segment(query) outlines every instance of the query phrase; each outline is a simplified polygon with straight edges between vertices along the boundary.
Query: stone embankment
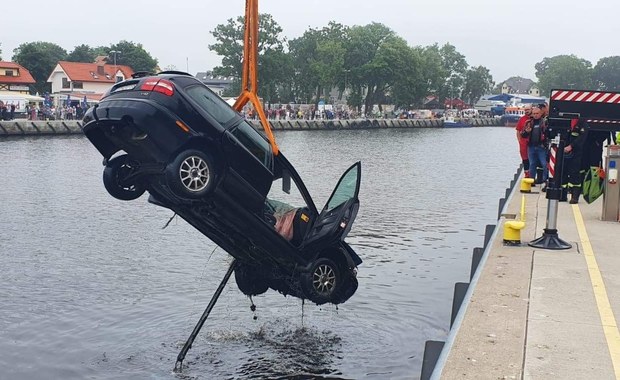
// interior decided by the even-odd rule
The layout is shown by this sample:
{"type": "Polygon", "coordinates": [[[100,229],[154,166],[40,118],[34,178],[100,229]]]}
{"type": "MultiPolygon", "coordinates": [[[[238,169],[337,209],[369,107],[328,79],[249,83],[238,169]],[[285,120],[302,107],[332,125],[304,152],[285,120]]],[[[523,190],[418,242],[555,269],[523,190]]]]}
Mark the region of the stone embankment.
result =
{"type": "Polygon", "coordinates": [[[81,121],[72,120],[60,121],[31,121],[22,119],[20,120],[4,121],[0,122],[0,136],[25,135],[55,135],[78,134],[82,134],[81,121]]]}
{"type": "MultiPolygon", "coordinates": [[[[443,120],[435,119],[356,119],[352,120],[270,120],[273,130],[327,130],[352,129],[397,128],[444,128],[443,120]]],[[[13,120],[0,122],[0,136],[50,135],[82,134],[82,122],[76,120],[54,121],[13,120]]],[[[485,126],[501,126],[499,119],[481,118],[468,120],[473,127],[485,126]]],[[[252,120],[253,125],[260,128],[259,120],[252,120]]]]}

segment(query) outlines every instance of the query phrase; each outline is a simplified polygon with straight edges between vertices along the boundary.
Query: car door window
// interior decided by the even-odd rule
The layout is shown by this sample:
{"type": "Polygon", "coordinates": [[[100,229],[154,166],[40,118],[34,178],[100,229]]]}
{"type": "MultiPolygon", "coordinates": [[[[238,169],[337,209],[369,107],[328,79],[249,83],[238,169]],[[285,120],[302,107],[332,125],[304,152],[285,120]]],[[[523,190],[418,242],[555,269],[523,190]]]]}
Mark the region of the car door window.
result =
{"type": "Polygon", "coordinates": [[[278,178],[273,183],[265,203],[265,210],[268,214],[273,216],[272,224],[275,230],[283,237],[294,245],[298,245],[304,237],[313,217],[307,204],[294,178],[291,182],[289,189],[284,189],[289,186],[283,186],[283,178],[278,178]]]}
{"type": "Polygon", "coordinates": [[[240,124],[231,130],[231,134],[253,155],[271,171],[272,159],[271,147],[268,141],[246,121],[242,120],[240,124]]]}
{"type": "Polygon", "coordinates": [[[187,95],[197,103],[204,110],[219,122],[222,126],[230,122],[233,118],[238,117],[237,112],[227,103],[217,95],[204,86],[198,85],[186,88],[187,95]]]}
{"type": "Polygon", "coordinates": [[[341,179],[325,207],[325,211],[330,211],[343,204],[352,198],[356,197],[358,189],[359,173],[360,165],[354,165],[343,175],[341,179]]]}

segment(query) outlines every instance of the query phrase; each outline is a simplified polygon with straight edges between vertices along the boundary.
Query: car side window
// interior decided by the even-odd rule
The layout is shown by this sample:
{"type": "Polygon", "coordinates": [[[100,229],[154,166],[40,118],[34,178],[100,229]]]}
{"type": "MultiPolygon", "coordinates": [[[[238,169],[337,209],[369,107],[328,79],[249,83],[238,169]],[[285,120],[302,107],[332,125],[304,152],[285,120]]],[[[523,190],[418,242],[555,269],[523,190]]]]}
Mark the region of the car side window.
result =
{"type": "Polygon", "coordinates": [[[282,181],[283,182],[282,178],[277,178],[273,183],[267,196],[267,200],[274,208],[274,212],[284,212],[299,208],[308,207],[308,206],[296,183],[292,180],[289,191],[283,191],[282,181]]]}
{"type": "Polygon", "coordinates": [[[198,103],[200,107],[212,116],[222,125],[224,125],[234,118],[238,116],[237,112],[232,108],[222,99],[216,94],[212,92],[207,88],[200,85],[187,87],[186,92],[192,99],[198,103]]]}
{"type": "Polygon", "coordinates": [[[284,190],[282,177],[274,181],[265,202],[265,212],[273,217],[273,228],[283,237],[295,245],[299,245],[311,223],[311,215],[307,205],[295,181],[291,181],[290,189],[284,190]],[[301,209],[301,213],[297,212],[301,209]]]}
{"type": "Polygon", "coordinates": [[[231,130],[231,132],[239,141],[242,144],[262,163],[270,170],[272,169],[272,156],[270,144],[246,121],[242,120],[240,124],[231,130]]]}

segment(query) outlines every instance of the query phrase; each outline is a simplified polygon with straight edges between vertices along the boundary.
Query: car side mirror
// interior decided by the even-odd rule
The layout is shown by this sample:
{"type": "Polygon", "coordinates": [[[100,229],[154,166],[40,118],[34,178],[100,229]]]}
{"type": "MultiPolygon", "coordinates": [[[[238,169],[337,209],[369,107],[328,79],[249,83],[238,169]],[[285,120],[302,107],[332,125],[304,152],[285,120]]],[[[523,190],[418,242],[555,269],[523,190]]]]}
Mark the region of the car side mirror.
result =
{"type": "Polygon", "coordinates": [[[290,172],[287,170],[283,170],[282,177],[282,191],[286,193],[286,194],[290,194],[291,188],[291,179],[290,172]]]}

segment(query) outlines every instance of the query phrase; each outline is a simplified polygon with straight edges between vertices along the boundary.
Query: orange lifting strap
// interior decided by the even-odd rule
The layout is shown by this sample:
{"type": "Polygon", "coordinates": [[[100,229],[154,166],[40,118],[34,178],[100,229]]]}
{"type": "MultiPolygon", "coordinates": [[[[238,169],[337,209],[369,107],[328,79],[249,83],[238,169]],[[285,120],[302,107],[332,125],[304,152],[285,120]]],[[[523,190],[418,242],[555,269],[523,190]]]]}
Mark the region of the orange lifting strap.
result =
{"type": "Polygon", "coordinates": [[[264,130],[266,133],[275,156],[279,151],[276,141],[257,94],[257,75],[259,20],[258,13],[258,0],[246,0],[243,64],[242,90],[233,107],[236,111],[240,112],[249,100],[258,114],[264,130]]]}

